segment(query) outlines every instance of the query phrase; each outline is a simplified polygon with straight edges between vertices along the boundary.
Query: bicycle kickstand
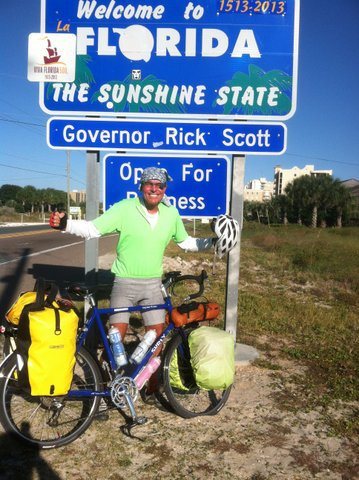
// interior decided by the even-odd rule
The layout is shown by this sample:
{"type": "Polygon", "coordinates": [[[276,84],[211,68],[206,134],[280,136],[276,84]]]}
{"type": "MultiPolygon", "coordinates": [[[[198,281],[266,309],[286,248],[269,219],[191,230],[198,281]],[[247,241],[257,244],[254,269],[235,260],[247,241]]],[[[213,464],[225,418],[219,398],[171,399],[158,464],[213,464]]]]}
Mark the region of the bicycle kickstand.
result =
{"type": "Polygon", "coordinates": [[[137,426],[143,425],[147,422],[147,418],[144,416],[137,416],[132,399],[129,393],[125,392],[124,391],[124,396],[130,410],[131,416],[126,423],[126,424],[120,427],[121,431],[126,435],[132,438],[139,438],[132,435],[132,429],[137,426]]]}

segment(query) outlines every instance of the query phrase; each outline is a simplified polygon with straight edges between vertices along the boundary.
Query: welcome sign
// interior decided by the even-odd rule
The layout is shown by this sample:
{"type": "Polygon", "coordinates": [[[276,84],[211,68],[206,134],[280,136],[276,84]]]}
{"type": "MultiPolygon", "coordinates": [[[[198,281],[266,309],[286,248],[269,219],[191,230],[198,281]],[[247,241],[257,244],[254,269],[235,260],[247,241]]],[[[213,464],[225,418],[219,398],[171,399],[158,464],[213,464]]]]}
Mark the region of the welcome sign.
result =
{"type": "Polygon", "coordinates": [[[296,101],[299,13],[299,0],[205,0],[198,2],[183,0],[133,0],[129,2],[113,0],[42,0],[42,33],[75,33],[77,40],[76,78],[74,82],[55,82],[41,86],[40,105],[48,113],[163,118],[203,118],[251,120],[256,119],[286,119],[294,114],[296,101]]]}

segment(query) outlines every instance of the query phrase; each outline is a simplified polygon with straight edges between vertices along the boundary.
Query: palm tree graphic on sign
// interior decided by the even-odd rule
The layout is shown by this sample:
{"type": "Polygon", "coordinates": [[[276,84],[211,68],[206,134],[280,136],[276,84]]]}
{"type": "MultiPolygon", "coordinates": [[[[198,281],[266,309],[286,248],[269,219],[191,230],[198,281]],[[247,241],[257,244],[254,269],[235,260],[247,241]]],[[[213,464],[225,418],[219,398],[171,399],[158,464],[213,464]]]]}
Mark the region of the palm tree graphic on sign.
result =
{"type": "Polygon", "coordinates": [[[247,87],[252,87],[255,92],[257,88],[266,88],[267,93],[271,87],[278,87],[280,94],[276,106],[265,105],[264,101],[262,105],[257,105],[254,101],[253,105],[248,103],[244,105],[239,102],[233,106],[233,99],[234,93],[228,93],[228,100],[223,107],[223,114],[234,114],[251,115],[260,114],[265,115],[284,114],[289,112],[291,106],[290,91],[292,84],[292,77],[280,70],[271,70],[267,72],[255,65],[249,65],[248,70],[248,74],[239,71],[234,74],[232,78],[225,83],[227,87],[241,87],[244,93],[247,87]]]}
{"type": "MultiPolygon", "coordinates": [[[[128,95],[130,87],[134,85],[131,75],[128,75],[123,81],[114,80],[107,83],[112,88],[106,93],[111,93],[111,99],[111,101],[107,104],[109,109],[115,112],[123,112],[127,111],[132,113],[141,111],[149,113],[185,113],[185,108],[177,100],[173,103],[168,102],[160,104],[154,101],[154,95],[149,102],[141,102],[141,94],[139,96],[139,101],[134,101],[128,102],[128,95]],[[116,100],[116,95],[112,95],[115,91],[119,92],[121,89],[121,95],[117,95],[119,100],[116,100]]],[[[160,85],[166,85],[166,82],[157,78],[156,76],[151,74],[141,80],[135,80],[135,86],[142,92],[146,87],[150,86],[153,92],[157,90],[160,85]]],[[[101,95],[101,91],[96,91],[91,100],[93,102],[98,101],[101,95]]],[[[169,87],[167,98],[170,98],[174,87],[169,87]]]]}

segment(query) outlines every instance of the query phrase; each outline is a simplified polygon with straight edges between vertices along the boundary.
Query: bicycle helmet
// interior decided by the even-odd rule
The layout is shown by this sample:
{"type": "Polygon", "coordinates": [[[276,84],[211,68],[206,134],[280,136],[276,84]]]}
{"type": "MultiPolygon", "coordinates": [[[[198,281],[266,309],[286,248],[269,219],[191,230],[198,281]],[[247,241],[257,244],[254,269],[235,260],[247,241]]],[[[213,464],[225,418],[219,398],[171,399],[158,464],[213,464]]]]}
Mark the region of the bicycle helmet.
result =
{"type": "Polygon", "coordinates": [[[220,259],[227,253],[232,250],[237,243],[239,236],[239,223],[231,216],[222,214],[218,216],[212,224],[212,228],[218,239],[215,244],[215,253],[220,259]]]}

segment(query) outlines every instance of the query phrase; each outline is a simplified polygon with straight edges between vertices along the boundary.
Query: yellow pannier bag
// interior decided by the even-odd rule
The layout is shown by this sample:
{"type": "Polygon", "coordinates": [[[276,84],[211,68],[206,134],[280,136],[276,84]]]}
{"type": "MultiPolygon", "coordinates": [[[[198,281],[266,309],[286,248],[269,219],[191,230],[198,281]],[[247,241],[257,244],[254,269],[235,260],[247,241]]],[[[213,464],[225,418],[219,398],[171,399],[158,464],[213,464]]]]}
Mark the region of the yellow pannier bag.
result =
{"type": "Polygon", "coordinates": [[[5,316],[8,321],[13,325],[17,326],[19,324],[20,318],[22,312],[24,307],[29,304],[36,302],[37,292],[35,291],[30,291],[28,292],[22,292],[16,301],[12,306],[7,312],[5,316]]]}
{"type": "Polygon", "coordinates": [[[58,291],[57,287],[52,284],[50,294],[44,293],[44,282],[42,279],[36,283],[34,292],[27,292],[19,297],[19,305],[15,305],[9,310],[16,313],[7,316],[10,322],[18,322],[18,329],[16,341],[17,350],[18,382],[19,386],[28,391],[34,396],[59,396],[66,395],[70,388],[75,364],[76,340],[79,318],[74,308],[56,299],[58,291]],[[17,321],[12,320],[17,316],[21,305],[22,309],[17,321]],[[28,299],[30,303],[24,304],[24,299],[28,299]],[[35,292],[35,301],[31,301],[35,292]]]}

